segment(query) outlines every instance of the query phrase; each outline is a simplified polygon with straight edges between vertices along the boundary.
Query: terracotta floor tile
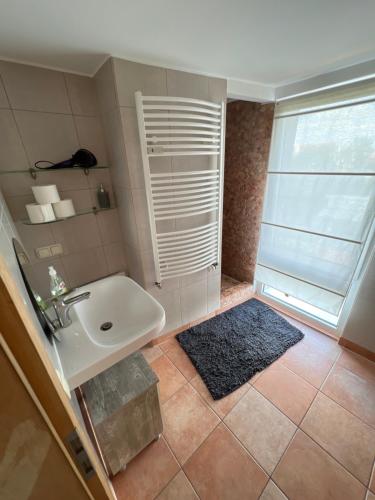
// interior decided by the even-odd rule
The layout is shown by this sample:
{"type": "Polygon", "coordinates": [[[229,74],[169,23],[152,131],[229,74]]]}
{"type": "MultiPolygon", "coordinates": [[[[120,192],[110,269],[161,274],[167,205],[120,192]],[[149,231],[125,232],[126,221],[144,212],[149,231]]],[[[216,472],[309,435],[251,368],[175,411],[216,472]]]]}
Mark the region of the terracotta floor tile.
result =
{"type": "Polygon", "coordinates": [[[271,479],[269,481],[261,496],[259,500],[287,500],[287,498],[271,479]]]}
{"type": "Polygon", "coordinates": [[[372,490],[375,494],[375,462],[374,465],[372,474],[372,478],[371,478],[369,486],[370,490],[372,490]]]}
{"type": "Polygon", "coordinates": [[[262,467],[271,475],[276,465],[289,443],[296,429],[295,425],[271,403],[253,388],[251,388],[227,416],[224,421],[262,467]]]}
{"type": "Polygon", "coordinates": [[[277,467],[272,478],[290,500],[359,500],[365,497],[365,487],[303,432],[298,430],[289,447],[277,467]]]}
{"type": "Polygon", "coordinates": [[[215,427],[220,420],[190,385],[186,384],[173,395],[163,406],[164,434],[168,442],[180,463],[183,464],[204,440],[215,427]]]}
{"type": "Polygon", "coordinates": [[[292,371],[303,378],[312,385],[317,388],[321,386],[333,365],[338,355],[335,349],[330,349],[326,352],[321,347],[313,342],[302,341],[291,348],[280,358],[280,362],[292,371]]]}
{"type": "Polygon", "coordinates": [[[375,427],[375,383],[365,379],[340,365],[336,364],[322,388],[322,392],[333,399],[349,411],[360,418],[365,422],[375,427]]]}
{"type": "Polygon", "coordinates": [[[168,358],[164,354],[151,363],[151,366],[157,375],[159,379],[159,388],[160,400],[162,404],[169,399],[179,388],[187,382],[185,378],[168,358]]]}
{"type": "Polygon", "coordinates": [[[175,365],[181,372],[187,380],[190,380],[197,375],[197,371],[193,365],[191,361],[179,344],[177,345],[173,345],[169,347],[166,353],[168,357],[175,365]]]}
{"type": "Polygon", "coordinates": [[[268,479],[267,475],[263,471],[224,425],[220,424],[190,458],[184,466],[184,470],[202,500],[228,500],[257,499],[262,491],[268,479]]]}
{"type": "Polygon", "coordinates": [[[126,470],[116,475],[112,481],[118,500],[151,500],[166,486],[179,470],[179,466],[172,454],[163,438],[152,443],[127,465],[126,470]]]}
{"type": "Polygon", "coordinates": [[[199,393],[215,412],[219,417],[223,419],[249,389],[250,386],[246,383],[229,395],[219,400],[213,400],[213,399],[205,384],[199,375],[198,375],[190,381],[191,384],[199,393]]]}
{"type": "Polygon", "coordinates": [[[191,484],[182,470],[172,479],[172,480],[160,494],[156,500],[199,500],[199,498],[195,492],[191,484]]]}
{"type": "Polygon", "coordinates": [[[175,337],[170,337],[165,341],[159,344],[159,346],[163,352],[168,352],[169,349],[178,346],[180,346],[179,343],[175,337]]]}
{"type": "Polygon", "coordinates": [[[143,347],[140,351],[141,352],[148,363],[152,363],[155,360],[161,356],[162,356],[163,352],[160,348],[160,347],[156,345],[157,346],[147,346],[143,347]]]}
{"type": "Polygon", "coordinates": [[[375,363],[374,363],[359,355],[348,350],[343,350],[343,351],[338,360],[338,364],[351,371],[357,375],[369,381],[375,382],[375,363]]]}
{"type": "Polygon", "coordinates": [[[298,425],[301,421],[312,402],[318,390],[299,376],[292,372],[281,363],[272,364],[255,382],[253,386],[274,404],[296,424],[298,425]]]}
{"type": "Polygon", "coordinates": [[[370,478],[375,452],[375,430],[367,425],[323,394],[319,393],[312,405],[301,425],[302,429],[364,484],[367,486],[370,478]]]}

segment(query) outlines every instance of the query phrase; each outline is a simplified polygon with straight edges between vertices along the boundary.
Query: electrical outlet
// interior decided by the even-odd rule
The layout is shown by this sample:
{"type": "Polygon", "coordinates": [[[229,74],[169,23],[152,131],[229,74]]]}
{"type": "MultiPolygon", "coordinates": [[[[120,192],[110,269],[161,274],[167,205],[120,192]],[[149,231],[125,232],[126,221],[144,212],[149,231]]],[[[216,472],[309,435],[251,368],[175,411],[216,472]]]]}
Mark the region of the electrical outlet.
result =
{"type": "Polygon", "coordinates": [[[51,245],[50,248],[52,256],[60,255],[63,254],[63,248],[61,244],[53,244],[55,245],[51,245]]]}
{"type": "Polygon", "coordinates": [[[47,247],[41,247],[36,249],[35,252],[38,258],[41,259],[47,258],[52,256],[51,250],[49,246],[45,246],[47,247]]]}

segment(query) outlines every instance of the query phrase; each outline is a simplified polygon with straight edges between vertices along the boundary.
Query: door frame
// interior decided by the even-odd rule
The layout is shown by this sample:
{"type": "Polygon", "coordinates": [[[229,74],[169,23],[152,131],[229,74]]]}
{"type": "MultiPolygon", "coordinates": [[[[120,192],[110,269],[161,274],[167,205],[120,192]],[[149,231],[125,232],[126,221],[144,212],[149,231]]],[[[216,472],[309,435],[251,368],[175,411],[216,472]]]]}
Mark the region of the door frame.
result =
{"type": "Polygon", "coordinates": [[[49,357],[44,348],[42,341],[15,282],[2,256],[0,255],[0,333],[4,340],[3,344],[9,357],[18,365],[24,375],[24,377],[48,420],[66,455],[70,457],[71,463],[77,464],[76,458],[67,441],[68,437],[76,432],[85,450],[95,472],[87,479],[76,464],[73,469],[95,500],[115,500],[116,498],[113,488],[80,421],[74,412],[71,402],[61,383],[49,357]]]}

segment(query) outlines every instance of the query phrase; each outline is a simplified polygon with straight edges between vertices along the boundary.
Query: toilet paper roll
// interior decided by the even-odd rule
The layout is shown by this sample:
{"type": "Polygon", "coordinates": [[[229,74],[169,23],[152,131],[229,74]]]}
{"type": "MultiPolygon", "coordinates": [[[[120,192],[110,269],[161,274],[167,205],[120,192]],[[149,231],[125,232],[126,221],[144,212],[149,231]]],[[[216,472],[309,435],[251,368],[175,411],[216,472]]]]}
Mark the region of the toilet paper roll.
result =
{"type": "Polygon", "coordinates": [[[31,223],[42,223],[51,221],[56,220],[55,214],[53,208],[51,204],[27,204],[26,209],[31,223]]]}
{"type": "Polygon", "coordinates": [[[36,202],[41,205],[54,203],[60,201],[60,197],[56,185],[43,185],[41,186],[32,186],[32,189],[36,202]]]}
{"type": "Polygon", "coordinates": [[[74,216],[76,214],[73,203],[71,199],[66,199],[53,203],[53,209],[55,214],[57,218],[65,218],[74,216]]]}

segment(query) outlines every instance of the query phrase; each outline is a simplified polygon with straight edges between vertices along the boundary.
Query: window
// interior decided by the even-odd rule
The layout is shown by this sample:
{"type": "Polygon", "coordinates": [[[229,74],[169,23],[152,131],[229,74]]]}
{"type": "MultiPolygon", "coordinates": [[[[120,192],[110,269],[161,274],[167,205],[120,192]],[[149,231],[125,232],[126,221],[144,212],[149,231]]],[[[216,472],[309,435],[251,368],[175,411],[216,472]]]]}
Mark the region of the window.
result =
{"type": "Polygon", "coordinates": [[[281,103],[277,107],[275,118],[256,272],[256,279],[264,285],[264,293],[332,324],[336,323],[348,292],[374,217],[375,165],[375,81],[365,83],[281,103]]]}

